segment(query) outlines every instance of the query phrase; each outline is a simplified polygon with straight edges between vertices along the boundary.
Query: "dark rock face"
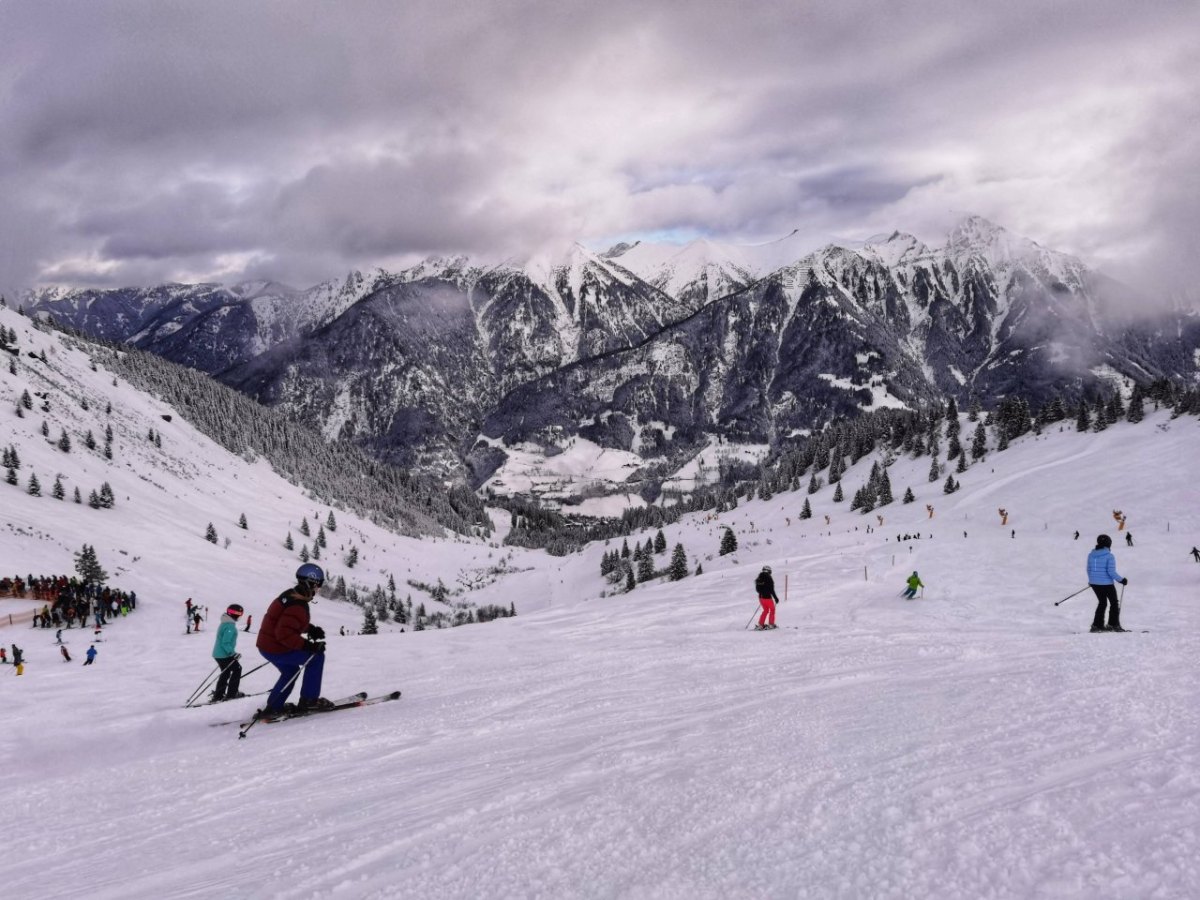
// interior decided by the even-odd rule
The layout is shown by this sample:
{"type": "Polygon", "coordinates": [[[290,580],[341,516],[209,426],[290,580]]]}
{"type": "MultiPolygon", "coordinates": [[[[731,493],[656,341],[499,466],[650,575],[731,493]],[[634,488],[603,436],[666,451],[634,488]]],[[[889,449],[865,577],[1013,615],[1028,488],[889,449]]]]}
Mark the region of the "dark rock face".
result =
{"type": "Polygon", "coordinates": [[[1035,406],[1057,393],[1075,395],[1111,377],[1195,377],[1200,318],[1181,313],[1134,320],[1135,292],[1086,269],[1083,265],[972,217],[960,225],[940,249],[898,233],[855,250],[830,246],[761,277],[736,264],[716,265],[706,249],[703,264],[690,274],[675,256],[670,269],[638,276],[621,267],[622,250],[599,258],[578,247],[554,264],[479,268],[462,259],[430,261],[404,273],[361,276],[301,292],[275,286],[169,285],[146,290],[54,292],[25,301],[33,310],[93,335],[132,343],[208,373],[268,404],[283,406],[327,435],[350,438],[395,462],[486,480],[504,460],[504,450],[478,438],[508,442],[581,436],[600,444],[670,461],[715,434],[737,441],[771,442],[880,405],[912,407],[949,396],[990,406],[1004,396],[1021,396],[1035,406]]]}

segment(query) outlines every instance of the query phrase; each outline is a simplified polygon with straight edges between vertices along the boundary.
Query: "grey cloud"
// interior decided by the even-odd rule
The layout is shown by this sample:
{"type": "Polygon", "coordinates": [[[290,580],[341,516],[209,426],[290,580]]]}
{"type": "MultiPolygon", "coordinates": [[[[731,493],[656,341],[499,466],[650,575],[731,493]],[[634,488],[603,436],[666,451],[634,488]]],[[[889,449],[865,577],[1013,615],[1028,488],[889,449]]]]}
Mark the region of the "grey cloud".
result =
{"type": "Polygon", "coordinates": [[[1003,4],[849,2],[826,4],[548,0],[462,5],[426,0],[340,4],[302,0],[281,4],[10,0],[0,6],[0,192],[0,287],[40,281],[228,276],[241,259],[242,274],[298,284],[413,255],[446,252],[509,252],[558,238],[588,239],[667,228],[731,239],[767,238],[793,229],[858,236],[889,228],[936,229],[962,212],[974,211],[1167,292],[1195,282],[1196,189],[1183,177],[1200,163],[1193,39],[1200,21],[1195,4],[1018,0],[1003,4]]]}

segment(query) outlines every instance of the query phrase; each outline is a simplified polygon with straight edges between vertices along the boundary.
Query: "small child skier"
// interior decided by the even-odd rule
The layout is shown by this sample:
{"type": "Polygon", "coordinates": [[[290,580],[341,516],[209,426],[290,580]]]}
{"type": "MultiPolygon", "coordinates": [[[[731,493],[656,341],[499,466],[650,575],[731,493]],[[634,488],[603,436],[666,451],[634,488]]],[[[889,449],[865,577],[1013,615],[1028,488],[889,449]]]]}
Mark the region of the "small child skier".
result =
{"type": "Polygon", "coordinates": [[[237,634],[237,621],[244,612],[242,605],[232,603],[221,617],[212,654],[221,672],[212,696],[213,702],[235,699],[244,696],[239,690],[242,670],[236,650],[237,634]]]}

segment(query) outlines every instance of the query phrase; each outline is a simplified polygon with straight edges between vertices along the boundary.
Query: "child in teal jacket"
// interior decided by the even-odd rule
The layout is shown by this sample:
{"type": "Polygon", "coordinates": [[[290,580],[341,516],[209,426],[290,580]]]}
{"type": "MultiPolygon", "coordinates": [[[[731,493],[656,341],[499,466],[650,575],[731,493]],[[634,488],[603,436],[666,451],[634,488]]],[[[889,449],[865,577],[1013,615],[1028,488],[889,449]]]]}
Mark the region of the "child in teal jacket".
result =
{"type": "Polygon", "coordinates": [[[221,670],[212,698],[213,702],[239,698],[244,696],[239,690],[242,671],[236,649],[238,632],[236,622],[244,612],[243,607],[237,604],[231,604],[221,618],[217,632],[212,656],[221,670]]]}

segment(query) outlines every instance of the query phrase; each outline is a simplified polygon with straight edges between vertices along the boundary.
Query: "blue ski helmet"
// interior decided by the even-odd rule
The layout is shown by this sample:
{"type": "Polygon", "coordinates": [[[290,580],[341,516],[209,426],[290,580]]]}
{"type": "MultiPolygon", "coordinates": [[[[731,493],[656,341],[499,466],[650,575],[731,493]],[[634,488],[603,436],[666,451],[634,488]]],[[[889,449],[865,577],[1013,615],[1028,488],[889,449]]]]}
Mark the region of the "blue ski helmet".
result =
{"type": "Polygon", "coordinates": [[[311,563],[306,563],[299,568],[296,573],[296,577],[298,584],[311,586],[314,590],[320,588],[324,583],[325,579],[325,575],[321,567],[311,563]]]}

